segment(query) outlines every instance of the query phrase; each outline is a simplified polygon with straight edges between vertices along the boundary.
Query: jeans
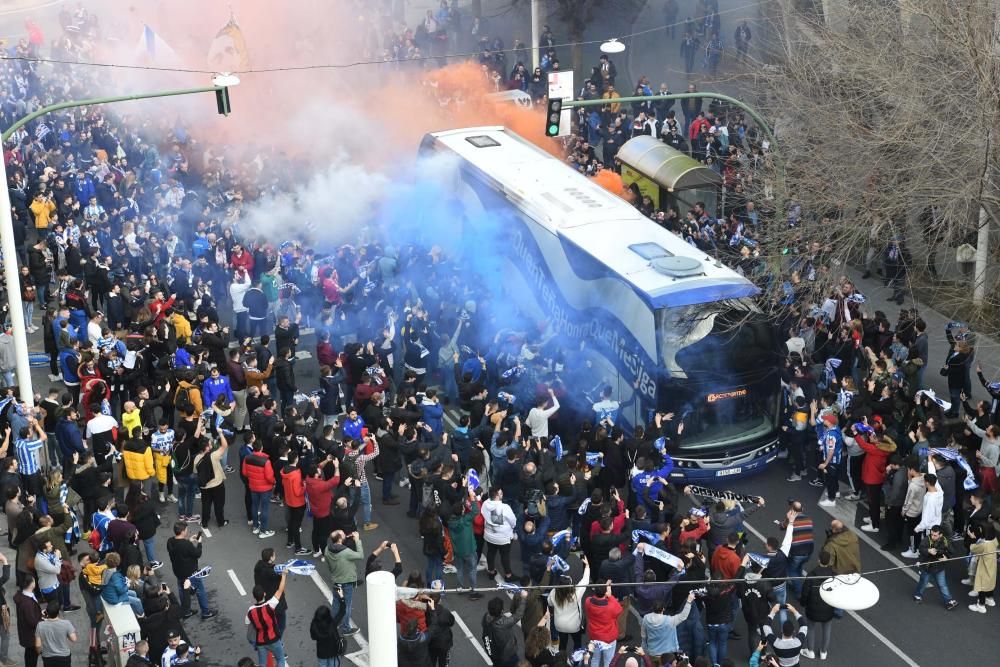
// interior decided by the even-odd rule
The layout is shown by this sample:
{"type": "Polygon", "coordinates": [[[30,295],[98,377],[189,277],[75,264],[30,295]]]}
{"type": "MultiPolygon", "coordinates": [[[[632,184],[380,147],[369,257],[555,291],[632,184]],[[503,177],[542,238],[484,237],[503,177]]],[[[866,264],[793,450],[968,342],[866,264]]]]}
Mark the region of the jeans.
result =
{"type": "Polygon", "coordinates": [[[920,573],[920,577],[914,594],[920,596],[930,580],[933,579],[937,587],[944,602],[947,603],[953,599],[948,588],[945,573],[943,570],[932,573],[925,569],[920,573]]]}
{"type": "Polygon", "coordinates": [[[382,500],[385,501],[391,500],[393,487],[396,480],[397,472],[383,472],[382,487],[382,500]]]}
{"type": "Polygon", "coordinates": [[[282,640],[280,638],[269,644],[261,644],[256,647],[259,665],[267,665],[269,652],[273,656],[276,667],[286,667],[285,654],[282,640]]]}
{"type": "MultiPolygon", "coordinates": [[[[787,582],[773,586],[771,591],[774,598],[774,602],[780,605],[784,605],[787,601],[787,582]]],[[[783,609],[779,611],[777,619],[779,626],[789,619],[789,613],[783,609]]]]}
{"type": "Polygon", "coordinates": [[[269,509],[271,495],[271,491],[257,492],[252,491],[251,494],[253,528],[259,528],[262,533],[268,529],[269,509]]]}
{"type": "MultiPolygon", "coordinates": [[[[803,565],[810,559],[811,554],[804,555],[788,556],[788,574],[790,577],[803,576],[803,565]]],[[[803,580],[799,579],[790,579],[788,583],[792,588],[795,594],[796,599],[800,597],[803,589],[803,580]]]]}
{"type": "Polygon", "coordinates": [[[8,660],[9,656],[9,631],[0,624],[0,662],[4,662],[8,660]]]}
{"type": "Polygon", "coordinates": [[[477,569],[478,559],[475,553],[471,553],[465,556],[460,556],[456,555],[454,558],[454,564],[457,570],[458,587],[466,588],[475,588],[475,584],[477,576],[477,569]]]}
{"type": "Polygon", "coordinates": [[[617,649],[617,640],[609,643],[594,641],[595,649],[590,663],[590,667],[609,667],[617,649]]]}
{"type": "Polygon", "coordinates": [[[346,611],[340,626],[341,632],[345,632],[351,629],[352,625],[351,618],[353,594],[355,583],[343,583],[339,585],[343,592],[343,601],[334,593],[332,604],[332,610],[335,617],[342,603],[346,607],[346,611]]]}
{"type": "Polygon", "coordinates": [[[691,609],[688,618],[683,621],[677,628],[678,643],[685,654],[689,656],[692,660],[702,655],[702,653],[705,641],[704,636],[704,630],[701,618],[701,610],[697,603],[691,605],[691,609]]]}
{"type": "Polygon", "coordinates": [[[142,540],[144,550],[147,558],[147,562],[149,563],[157,561],[154,550],[154,539],[152,536],[151,538],[142,540]]]}
{"type": "Polygon", "coordinates": [[[318,667],[340,667],[341,663],[339,655],[331,658],[322,658],[318,659],[318,667]]]}
{"type": "MultiPolygon", "coordinates": [[[[372,515],[372,507],[370,487],[366,479],[360,487],[360,493],[362,509],[363,523],[367,524],[371,523],[372,515]]],[[[353,503],[359,487],[351,487],[351,502],[353,503]]],[[[383,493],[384,491],[384,479],[383,481],[383,493]]]]}
{"type": "Polygon", "coordinates": [[[437,579],[443,580],[443,555],[426,555],[427,562],[425,572],[425,581],[429,587],[433,581],[437,579]]]}
{"type": "Polygon", "coordinates": [[[15,378],[15,370],[2,370],[0,373],[2,373],[4,384],[4,386],[8,387],[12,387],[16,385],[15,378]]]}
{"type": "Polygon", "coordinates": [[[180,516],[192,516],[194,513],[194,507],[195,495],[197,491],[197,483],[196,478],[192,475],[177,476],[178,490],[178,511],[180,516]]]}
{"type": "Polygon", "coordinates": [[[728,637],[733,625],[732,624],[710,624],[707,626],[710,662],[714,665],[719,665],[724,661],[727,656],[728,648],[728,637]]]}
{"type": "Polygon", "coordinates": [[[809,621],[808,642],[809,649],[816,653],[824,653],[828,652],[832,637],[833,620],[823,622],[809,621]]]}
{"type": "MultiPolygon", "coordinates": [[[[200,578],[190,579],[191,587],[196,593],[199,605],[202,615],[208,614],[209,608],[206,590],[204,586],[204,581],[200,578]]],[[[190,593],[189,590],[184,588],[184,579],[178,578],[178,589],[180,592],[180,601],[181,605],[184,610],[189,610],[191,605],[190,593]]]]}
{"type": "Polygon", "coordinates": [[[29,302],[25,301],[22,302],[23,306],[23,315],[25,322],[25,327],[28,327],[32,326],[32,322],[34,310],[34,302],[29,302]]]}

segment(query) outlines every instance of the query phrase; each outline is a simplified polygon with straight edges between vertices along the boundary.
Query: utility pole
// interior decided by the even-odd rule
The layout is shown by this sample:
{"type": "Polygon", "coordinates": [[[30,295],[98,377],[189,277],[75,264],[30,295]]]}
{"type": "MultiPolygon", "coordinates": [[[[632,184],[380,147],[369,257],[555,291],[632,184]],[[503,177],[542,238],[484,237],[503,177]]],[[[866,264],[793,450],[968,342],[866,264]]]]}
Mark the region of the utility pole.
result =
{"type": "MultiPolygon", "coordinates": [[[[9,196],[5,161],[0,160],[0,177],[3,181],[0,191],[0,250],[3,256],[4,272],[7,288],[9,314],[11,319],[16,361],[16,379],[20,394],[20,399],[30,407],[34,405],[33,390],[30,369],[26,325],[24,318],[13,226],[12,209],[9,196]]],[[[4,143],[19,129],[28,123],[46,114],[68,108],[163,97],[208,93],[221,94],[228,89],[226,85],[214,85],[209,87],[164,91],[132,95],[98,98],[64,102],[41,108],[15,122],[0,135],[0,144],[4,143]]],[[[230,76],[226,80],[229,86],[238,83],[238,79],[230,76]]]]}
{"type": "Polygon", "coordinates": [[[531,0],[530,6],[531,18],[531,38],[532,42],[531,47],[533,69],[540,67],[540,60],[541,56],[539,47],[541,34],[540,27],[540,8],[541,0],[531,0]]]}

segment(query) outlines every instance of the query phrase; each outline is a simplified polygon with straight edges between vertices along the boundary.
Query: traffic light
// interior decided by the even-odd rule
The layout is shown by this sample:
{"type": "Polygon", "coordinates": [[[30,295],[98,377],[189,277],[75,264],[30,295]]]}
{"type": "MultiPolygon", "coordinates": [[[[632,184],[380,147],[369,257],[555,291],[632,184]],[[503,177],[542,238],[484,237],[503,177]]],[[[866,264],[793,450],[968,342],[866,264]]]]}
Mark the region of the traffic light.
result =
{"type": "Polygon", "coordinates": [[[547,103],[546,122],[545,135],[551,137],[559,136],[560,128],[560,123],[563,100],[559,98],[550,98],[547,103]]]}
{"type": "Polygon", "coordinates": [[[217,105],[217,110],[220,115],[229,116],[231,109],[228,86],[224,86],[215,90],[217,105]]]}

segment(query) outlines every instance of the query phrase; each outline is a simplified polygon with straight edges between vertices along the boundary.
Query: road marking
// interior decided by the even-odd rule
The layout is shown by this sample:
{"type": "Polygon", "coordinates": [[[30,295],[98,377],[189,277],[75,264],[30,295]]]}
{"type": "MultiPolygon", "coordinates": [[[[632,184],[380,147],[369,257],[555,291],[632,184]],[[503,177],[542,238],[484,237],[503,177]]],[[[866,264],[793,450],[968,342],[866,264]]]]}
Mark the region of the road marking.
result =
{"type": "MultiPolygon", "coordinates": [[[[318,571],[314,570],[310,574],[310,578],[320,591],[329,604],[332,604],[333,596],[332,590],[319,573],[318,571]]],[[[350,658],[351,655],[367,654],[369,649],[369,644],[360,629],[358,632],[348,636],[354,639],[361,649],[353,654],[343,656],[350,658]]],[[[355,593],[357,593],[357,587],[355,587],[355,593]]],[[[363,664],[357,662],[352,659],[357,664],[363,664]]],[[[364,664],[368,664],[366,660],[364,664]]]]}
{"type": "MultiPolygon", "coordinates": [[[[915,568],[905,566],[913,564],[905,562],[890,552],[881,550],[881,545],[864,531],[855,531],[859,538],[895,565],[901,567],[907,567],[901,571],[915,581],[919,581],[919,576],[915,573],[915,568]]],[[[839,502],[836,507],[832,508],[820,505],[820,509],[849,526],[853,527],[855,518],[847,508],[841,508],[839,502]]]]}
{"type": "Polygon", "coordinates": [[[241,596],[246,596],[246,592],[233,569],[229,569],[227,572],[234,585],[241,596]]]}
{"type": "Polygon", "coordinates": [[[473,645],[476,650],[484,660],[485,664],[490,665],[491,661],[488,655],[478,640],[477,640],[459,614],[453,614],[454,618],[466,637],[473,645]]]}
{"type": "MultiPolygon", "coordinates": [[[[858,622],[861,626],[867,630],[877,639],[910,667],[919,667],[919,664],[914,661],[890,640],[869,623],[852,610],[845,612],[858,622]]],[[[750,532],[763,542],[767,542],[765,536],[748,523],[744,522],[744,528],[750,532]]]]}
{"type": "Polygon", "coordinates": [[[208,528],[204,528],[200,531],[204,534],[205,537],[211,538],[212,534],[208,528]]]}

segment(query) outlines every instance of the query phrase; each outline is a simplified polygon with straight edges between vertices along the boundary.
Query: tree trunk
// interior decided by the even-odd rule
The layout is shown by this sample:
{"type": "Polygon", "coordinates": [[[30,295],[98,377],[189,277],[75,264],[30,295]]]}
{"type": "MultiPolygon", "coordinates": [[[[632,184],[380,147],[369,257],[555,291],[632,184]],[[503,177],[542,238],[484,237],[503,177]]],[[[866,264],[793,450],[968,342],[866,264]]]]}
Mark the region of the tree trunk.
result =
{"type": "Polygon", "coordinates": [[[583,41],[583,26],[575,22],[570,24],[570,40],[572,43],[572,64],[575,75],[574,84],[578,89],[586,74],[583,69],[582,56],[582,47],[579,43],[583,41]]]}
{"type": "Polygon", "coordinates": [[[482,0],[471,0],[471,8],[473,17],[482,18],[482,0]]]}

